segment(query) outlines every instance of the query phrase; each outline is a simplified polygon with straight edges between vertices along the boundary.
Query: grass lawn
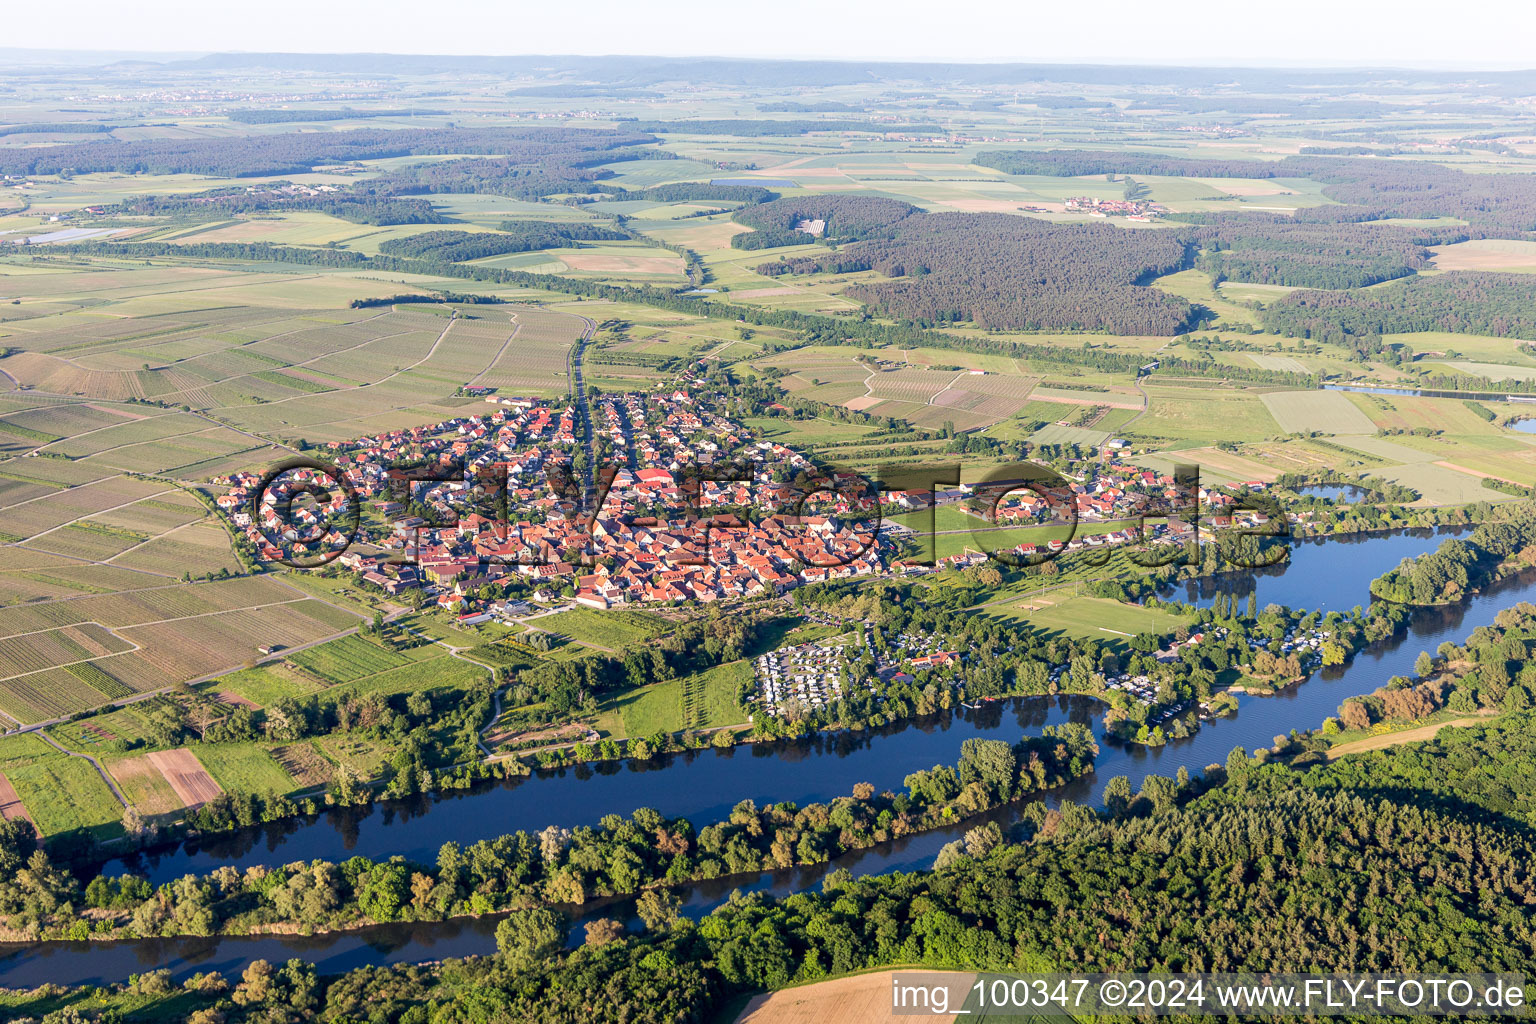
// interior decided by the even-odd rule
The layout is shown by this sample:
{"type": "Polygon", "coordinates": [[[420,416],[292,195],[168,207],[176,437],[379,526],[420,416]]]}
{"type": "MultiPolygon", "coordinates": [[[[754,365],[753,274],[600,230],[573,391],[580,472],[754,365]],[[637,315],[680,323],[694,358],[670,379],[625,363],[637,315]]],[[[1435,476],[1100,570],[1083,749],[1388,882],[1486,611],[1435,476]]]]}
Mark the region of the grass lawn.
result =
{"type": "Polygon", "coordinates": [[[686,727],[684,709],[684,685],[682,679],[674,679],[626,692],[609,698],[601,704],[597,721],[598,731],[616,738],[648,736],[660,731],[677,732],[686,727]]]}
{"type": "Polygon", "coordinates": [[[1259,326],[1258,314],[1234,300],[1232,296],[1218,293],[1212,284],[1209,275],[1194,269],[1190,269],[1163,276],[1152,282],[1152,287],[1207,307],[1229,324],[1259,326]]]}
{"type": "MultiPolygon", "coordinates": [[[[1285,432],[1270,413],[1269,403],[1254,395],[1221,388],[1195,388],[1163,386],[1154,381],[1146,386],[1150,400],[1148,412],[1124,430],[1129,435],[1205,442],[1266,440],[1285,432]]],[[[1362,414],[1359,419],[1369,424],[1362,414]]]]}
{"type": "Polygon", "coordinates": [[[353,770],[359,777],[366,779],[377,776],[388,759],[391,752],[381,745],[349,735],[329,735],[315,738],[311,743],[329,760],[353,770]]]}
{"type": "Polygon", "coordinates": [[[41,737],[31,733],[23,733],[0,738],[0,770],[7,770],[12,763],[27,763],[39,757],[48,757],[57,753],[41,737]]]}
{"type": "Polygon", "coordinates": [[[647,640],[665,631],[669,623],[656,616],[645,612],[622,610],[601,611],[587,608],[577,608],[533,620],[536,627],[547,631],[566,635],[578,642],[620,651],[627,647],[647,640]]]}
{"type": "Polygon", "coordinates": [[[385,644],[376,643],[357,635],[351,635],[300,651],[290,656],[289,660],[307,670],[334,683],[349,682],[402,666],[411,662],[424,660],[442,654],[442,647],[424,645],[398,651],[385,644]]]}
{"type": "Polygon", "coordinates": [[[444,656],[410,664],[348,683],[340,684],[333,689],[356,693],[378,692],[386,695],[448,688],[458,690],[468,689],[487,678],[489,669],[452,657],[444,656]]]}
{"type": "Polygon", "coordinates": [[[375,611],[382,609],[387,610],[398,607],[381,596],[368,593],[346,580],[328,577],[317,573],[297,571],[283,573],[282,580],[295,587],[371,618],[375,611]]]}
{"type": "Polygon", "coordinates": [[[737,697],[741,684],[753,677],[752,663],[745,659],[719,666],[686,678],[683,682],[684,718],[689,728],[702,729],[744,724],[749,714],[738,702],[737,697]]]}
{"type": "Polygon", "coordinates": [[[294,780],[277,764],[266,750],[253,743],[211,744],[193,745],[189,747],[211,776],[226,792],[263,793],[287,793],[295,788],[294,780]]]}
{"type": "Polygon", "coordinates": [[[308,676],[295,671],[283,662],[234,672],[211,681],[204,688],[213,692],[228,691],[245,698],[263,707],[269,707],[285,697],[300,697],[323,688],[322,684],[308,676]]]}
{"type": "Polygon", "coordinates": [[[41,833],[46,837],[78,829],[87,829],[97,840],[120,836],[123,809],[94,767],[83,759],[55,754],[24,761],[13,760],[5,764],[3,770],[41,833]]]}
{"type": "Polygon", "coordinates": [[[1184,618],[1166,612],[1099,598],[1072,595],[1064,591],[1042,594],[1015,604],[995,606],[988,610],[994,615],[1028,622],[1037,627],[1087,639],[1109,640],[1122,639],[1148,632],[1167,633],[1186,623],[1184,618]]]}
{"type": "Polygon", "coordinates": [[[1318,390],[1277,392],[1264,394],[1262,401],[1285,433],[1299,433],[1318,431],[1329,435],[1349,434],[1373,434],[1377,425],[1350,400],[1350,396],[1343,392],[1318,390]]]}

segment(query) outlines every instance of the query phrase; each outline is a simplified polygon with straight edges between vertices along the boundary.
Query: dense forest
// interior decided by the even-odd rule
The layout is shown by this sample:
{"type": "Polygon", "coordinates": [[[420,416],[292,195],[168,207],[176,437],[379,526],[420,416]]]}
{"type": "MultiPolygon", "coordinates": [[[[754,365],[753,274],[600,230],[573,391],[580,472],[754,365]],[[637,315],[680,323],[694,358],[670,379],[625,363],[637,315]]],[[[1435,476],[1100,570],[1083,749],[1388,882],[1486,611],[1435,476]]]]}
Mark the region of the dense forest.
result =
{"type": "Polygon", "coordinates": [[[36,122],[0,126],[0,137],[23,134],[104,134],[112,131],[113,126],[96,122],[50,122],[44,123],[36,122]]]}
{"type": "Polygon", "coordinates": [[[568,167],[584,159],[612,159],[599,154],[656,141],[652,136],[629,131],[592,129],[576,131],[552,128],[365,129],[333,132],[290,132],[234,138],[160,138],[131,141],[93,141],[64,145],[0,150],[0,173],[18,175],[103,172],[162,174],[194,174],[237,177],[306,173],[317,165],[406,156],[458,154],[500,154],[509,164],[568,167]]]}
{"type": "Polygon", "coordinates": [[[1192,236],[1203,249],[1196,265],[1217,283],[1225,280],[1305,288],[1336,289],[1363,287],[1411,274],[1428,263],[1432,254],[1426,246],[1452,240],[1424,230],[1372,225],[1295,223],[1288,217],[1257,215],[1222,215],[1195,229],[1192,236]]]}
{"type": "Polygon", "coordinates": [[[1532,278],[1523,274],[1455,271],[1429,277],[1416,277],[1384,287],[1360,291],[1297,291],[1269,304],[1262,313],[1263,326],[1278,333],[1326,342],[1340,342],[1347,335],[1429,332],[1449,332],[1536,340],[1536,310],[1532,304],[1532,278]]]}
{"type": "Polygon", "coordinates": [[[841,195],[820,195],[778,199],[738,210],[731,219],[752,228],[753,232],[734,235],[731,240],[732,248],[759,249],[812,243],[821,238],[831,242],[847,242],[875,236],[888,236],[898,224],[918,211],[916,207],[901,201],[875,196],[841,195]],[[817,221],[822,223],[820,234],[799,229],[817,221]]]}
{"type": "Polygon", "coordinates": [[[379,245],[380,252],[397,256],[458,262],[505,254],[553,248],[579,247],[584,240],[628,240],[628,234],[586,223],[559,223],[535,221],[507,221],[498,232],[474,232],[458,230],[433,231],[387,240],[379,245]]]}
{"type": "Polygon", "coordinates": [[[1192,309],[1186,301],[1136,284],[1146,278],[1178,269],[1187,259],[1185,242],[1168,232],[1130,232],[1108,224],[1061,225],[1003,214],[940,213],[915,215],[896,224],[893,238],[860,242],[828,256],[796,258],[758,268],[760,273],[848,272],[874,270],[896,280],[854,285],[846,294],[925,327],[966,320],[996,330],[1100,330],[1129,335],[1174,335],[1187,328],[1192,309]]]}
{"type": "Polygon", "coordinates": [[[622,196],[624,189],[603,182],[615,175],[602,164],[631,160],[664,160],[676,158],[664,150],[617,145],[613,148],[575,149],[553,152],[469,158],[412,165],[384,174],[362,186],[387,196],[452,193],[473,193],[499,195],[534,201],[556,194],[583,195],[604,194],[622,196]]]}
{"type": "Polygon", "coordinates": [[[255,192],[242,189],[223,189],[186,195],[132,197],[117,205],[103,208],[103,216],[148,216],[213,218],[298,210],[319,212],[355,223],[383,226],[409,224],[437,224],[446,219],[424,199],[382,197],[349,191],[312,195],[283,192],[280,181],[255,192]]]}
{"type": "Polygon", "coordinates": [[[988,150],[975,155],[973,162],[981,166],[994,168],[1007,174],[1070,177],[1097,175],[1127,175],[1262,178],[1274,177],[1281,162],[1252,159],[1196,159],[1141,153],[1098,150],[1052,150],[1048,151],[988,150]]]}
{"type": "Polygon", "coordinates": [[[684,182],[649,187],[615,194],[615,199],[626,201],[646,201],[666,203],[701,201],[706,202],[724,201],[751,204],[762,203],[777,198],[777,194],[761,187],[740,185],[723,185],[700,182],[684,182]]]}

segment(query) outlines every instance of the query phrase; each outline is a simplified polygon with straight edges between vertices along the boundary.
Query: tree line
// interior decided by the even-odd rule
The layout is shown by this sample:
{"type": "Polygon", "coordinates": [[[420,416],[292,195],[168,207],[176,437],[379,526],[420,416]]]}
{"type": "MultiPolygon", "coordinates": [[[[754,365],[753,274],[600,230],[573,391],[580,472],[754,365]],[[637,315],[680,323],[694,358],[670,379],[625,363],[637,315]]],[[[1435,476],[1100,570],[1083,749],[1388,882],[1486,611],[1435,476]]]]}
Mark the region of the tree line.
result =
{"type": "Polygon", "coordinates": [[[707,119],[703,120],[640,120],[621,122],[628,128],[654,134],[725,135],[740,137],[791,137],[816,132],[852,132],[881,134],[890,133],[931,135],[943,133],[942,127],[932,123],[892,124],[858,120],[768,119],[707,119]]]}
{"type": "MultiPolygon", "coordinates": [[[[270,190],[254,193],[241,189],[221,189],[181,196],[151,196],[131,198],[102,210],[102,217],[128,216],[197,217],[204,219],[273,212],[310,211],[321,213],[354,223],[382,226],[443,223],[446,219],[430,203],[421,199],[386,197],[348,191],[314,196],[289,194],[270,190]]],[[[283,183],[272,183],[274,189],[283,183]]]]}
{"type": "Polygon", "coordinates": [[[1249,178],[1306,178],[1325,184],[1323,194],[1338,205],[1299,208],[1294,215],[1296,222],[1337,223],[1377,221],[1392,218],[1419,219],[1455,218],[1466,222],[1474,236],[1519,238],[1536,229],[1536,180],[1524,173],[1471,173],[1432,162],[1314,155],[1288,156],[1278,161],[1231,159],[1195,159],[1140,153],[1075,150],[1031,151],[993,150],[978,154],[973,162],[1009,173],[1066,177],[1111,174],[1249,178]]]}
{"type": "Polygon", "coordinates": [[[293,132],[220,139],[190,138],[161,138],[120,141],[114,139],[53,146],[12,148],[0,153],[0,173],[18,175],[111,172],[130,174],[198,174],[228,177],[242,177],[307,173],[317,165],[397,157],[455,154],[500,154],[513,163],[523,164],[556,162],[567,167],[573,159],[655,142],[655,137],[631,131],[594,129],[575,132],[562,128],[499,128],[363,129],[340,132],[293,132]]]}
{"type": "Polygon", "coordinates": [[[448,111],[429,109],[378,109],[326,108],[304,109],[274,108],[249,108],[230,111],[226,116],[233,121],[244,124],[256,125],[301,122],[319,122],[358,119],[383,118],[398,118],[447,115],[448,111]]]}
{"type": "Polygon", "coordinates": [[[557,223],[533,221],[505,221],[497,232],[474,232],[458,230],[438,230],[387,240],[379,244],[379,251],[389,255],[452,262],[462,262],[503,254],[555,248],[580,248],[583,241],[617,241],[630,239],[627,233],[585,223],[557,223]]]}

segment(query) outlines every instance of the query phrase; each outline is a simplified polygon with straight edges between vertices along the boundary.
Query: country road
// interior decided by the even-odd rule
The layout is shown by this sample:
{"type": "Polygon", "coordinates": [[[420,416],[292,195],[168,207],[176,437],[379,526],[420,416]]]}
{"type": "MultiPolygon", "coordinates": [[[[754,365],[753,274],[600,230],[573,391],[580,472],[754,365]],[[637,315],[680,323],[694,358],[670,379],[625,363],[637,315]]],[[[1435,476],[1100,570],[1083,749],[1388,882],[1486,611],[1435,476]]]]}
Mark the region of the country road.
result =
{"type": "Polygon", "coordinates": [[[573,313],[587,325],[569,352],[569,368],[573,402],[580,425],[581,441],[586,457],[582,483],[582,508],[595,516],[596,490],[596,468],[594,438],[592,423],[583,374],[582,361],[585,346],[594,337],[597,325],[593,319],[573,313]]]}

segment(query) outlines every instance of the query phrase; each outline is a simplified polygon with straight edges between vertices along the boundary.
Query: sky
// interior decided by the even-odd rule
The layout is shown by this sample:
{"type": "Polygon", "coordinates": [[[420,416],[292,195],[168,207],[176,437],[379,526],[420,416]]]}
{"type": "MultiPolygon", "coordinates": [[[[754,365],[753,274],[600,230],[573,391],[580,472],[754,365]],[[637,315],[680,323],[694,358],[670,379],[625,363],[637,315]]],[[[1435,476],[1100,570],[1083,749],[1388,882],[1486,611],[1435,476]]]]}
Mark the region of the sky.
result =
{"type": "Polygon", "coordinates": [[[1091,0],[1087,3],[1031,0],[725,0],[579,0],[573,3],[520,0],[374,0],[366,4],[283,0],[238,5],[197,0],[71,0],[65,9],[38,3],[11,4],[4,21],[10,45],[66,46],[84,50],[177,52],[246,51],[454,54],[616,54],[849,59],[1296,66],[1305,65],[1526,68],[1535,66],[1536,4],[1533,0],[1237,0],[1091,0]]]}

